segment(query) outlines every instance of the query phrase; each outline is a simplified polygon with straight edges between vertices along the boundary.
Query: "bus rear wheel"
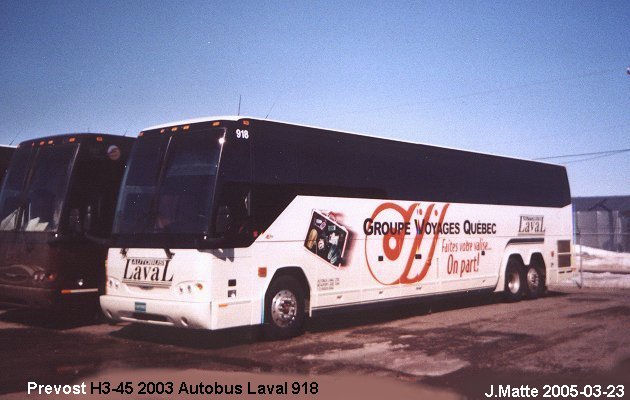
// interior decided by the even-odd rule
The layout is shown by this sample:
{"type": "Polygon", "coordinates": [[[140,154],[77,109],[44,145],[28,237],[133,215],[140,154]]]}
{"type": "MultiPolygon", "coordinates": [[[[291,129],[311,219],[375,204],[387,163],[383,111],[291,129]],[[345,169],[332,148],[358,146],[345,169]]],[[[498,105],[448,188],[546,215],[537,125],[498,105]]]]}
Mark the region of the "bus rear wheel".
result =
{"type": "Polygon", "coordinates": [[[265,323],[263,327],[264,336],[268,339],[274,340],[287,339],[299,335],[303,331],[306,313],[305,312],[305,299],[304,290],[299,282],[291,276],[281,276],[271,282],[265,297],[265,323]]]}
{"type": "Polygon", "coordinates": [[[519,261],[513,260],[509,260],[506,268],[505,275],[505,286],[504,293],[505,299],[509,302],[515,302],[521,300],[525,292],[525,277],[523,265],[519,261]]]}
{"type": "Polygon", "coordinates": [[[538,266],[534,265],[530,265],[527,269],[526,278],[526,294],[529,299],[535,299],[539,297],[544,293],[545,287],[545,279],[544,275],[542,271],[538,266]]]}

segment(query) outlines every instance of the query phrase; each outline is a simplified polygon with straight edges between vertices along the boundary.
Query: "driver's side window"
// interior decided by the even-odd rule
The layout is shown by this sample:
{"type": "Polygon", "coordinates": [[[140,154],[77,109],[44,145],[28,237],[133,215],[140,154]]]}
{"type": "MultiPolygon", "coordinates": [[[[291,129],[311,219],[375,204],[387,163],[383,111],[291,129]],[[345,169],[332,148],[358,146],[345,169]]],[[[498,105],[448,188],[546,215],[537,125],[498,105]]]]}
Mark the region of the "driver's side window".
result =
{"type": "Polygon", "coordinates": [[[231,241],[234,240],[236,245],[247,245],[253,241],[250,211],[251,192],[249,184],[230,182],[226,182],[223,186],[218,198],[216,202],[217,206],[215,213],[215,232],[218,237],[222,236],[231,241]]]}

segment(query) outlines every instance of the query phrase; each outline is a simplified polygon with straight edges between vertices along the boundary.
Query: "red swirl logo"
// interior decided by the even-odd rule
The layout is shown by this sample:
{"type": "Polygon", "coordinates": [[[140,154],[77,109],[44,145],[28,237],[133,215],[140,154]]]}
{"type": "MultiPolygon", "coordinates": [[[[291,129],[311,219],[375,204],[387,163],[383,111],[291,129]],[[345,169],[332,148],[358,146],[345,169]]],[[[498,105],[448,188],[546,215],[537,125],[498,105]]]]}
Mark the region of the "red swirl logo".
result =
{"type": "Polygon", "coordinates": [[[428,205],[424,211],[420,203],[413,203],[406,209],[394,203],[388,202],[380,205],[375,209],[370,219],[365,221],[371,232],[376,231],[372,228],[378,228],[376,234],[380,233],[383,237],[380,241],[373,235],[366,235],[365,242],[365,255],[368,268],[373,278],[382,285],[408,284],[420,282],[424,279],[429,270],[439,237],[439,232],[435,232],[429,245],[425,260],[416,257],[425,238],[425,230],[421,228],[427,225],[432,218],[438,217],[437,223],[441,225],[444,220],[449,204],[445,204],[440,212],[434,203],[428,205]]]}

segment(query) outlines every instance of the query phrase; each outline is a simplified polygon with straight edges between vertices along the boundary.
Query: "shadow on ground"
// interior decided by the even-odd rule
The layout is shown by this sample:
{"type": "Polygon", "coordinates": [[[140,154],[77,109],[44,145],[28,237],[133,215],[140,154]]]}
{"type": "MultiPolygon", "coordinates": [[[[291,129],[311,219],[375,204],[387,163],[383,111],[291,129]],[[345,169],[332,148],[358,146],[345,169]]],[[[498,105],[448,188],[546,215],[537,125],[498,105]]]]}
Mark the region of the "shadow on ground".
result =
{"type": "MultiPolygon", "coordinates": [[[[445,297],[428,300],[421,300],[411,303],[401,303],[389,302],[351,311],[342,309],[333,312],[329,315],[312,318],[309,322],[307,329],[312,332],[324,332],[366,325],[384,323],[396,320],[466,308],[503,303],[504,299],[501,293],[490,293],[480,294],[476,293],[454,297],[445,297]]],[[[545,297],[553,297],[566,296],[565,293],[549,291],[545,297]]]]}
{"type": "Polygon", "coordinates": [[[98,311],[91,311],[88,313],[69,310],[51,310],[20,308],[13,308],[8,306],[4,306],[0,308],[0,321],[20,324],[28,326],[48,329],[61,330],[71,329],[79,327],[99,324],[104,322],[104,317],[98,311]]]}

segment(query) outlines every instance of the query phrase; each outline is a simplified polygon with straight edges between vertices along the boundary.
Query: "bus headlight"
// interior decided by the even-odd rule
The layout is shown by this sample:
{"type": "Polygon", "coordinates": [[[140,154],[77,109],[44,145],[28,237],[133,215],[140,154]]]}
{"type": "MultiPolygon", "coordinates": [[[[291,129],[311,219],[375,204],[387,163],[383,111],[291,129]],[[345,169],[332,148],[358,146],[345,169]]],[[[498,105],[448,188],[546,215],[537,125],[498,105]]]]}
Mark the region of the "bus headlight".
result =
{"type": "Polygon", "coordinates": [[[119,289],[120,285],[120,281],[115,278],[111,277],[108,277],[107,280],[107,284],[106,286],[107,292],[115,291],[119,289]]]}
{"type": "Polygon", "coordinates": [[[42,282],[46,281],[51,282],[56,280],[57,276],[57,274],[53,272],[41,271],[39,271],[34,274],[32,278],[34,282],[42,282]]]}
{"type": "Polygon", "coordinates": [[[188,282],[182,282],[178,284],[176,288],[176,292],[180,295],[192,295],[192,296],[203,293],[204,287],[203,282],[190,281],[188,282]]]}

